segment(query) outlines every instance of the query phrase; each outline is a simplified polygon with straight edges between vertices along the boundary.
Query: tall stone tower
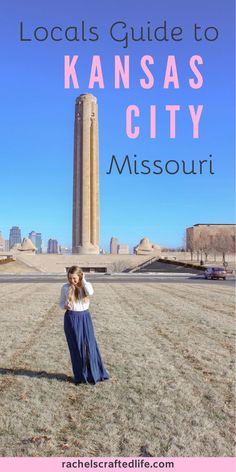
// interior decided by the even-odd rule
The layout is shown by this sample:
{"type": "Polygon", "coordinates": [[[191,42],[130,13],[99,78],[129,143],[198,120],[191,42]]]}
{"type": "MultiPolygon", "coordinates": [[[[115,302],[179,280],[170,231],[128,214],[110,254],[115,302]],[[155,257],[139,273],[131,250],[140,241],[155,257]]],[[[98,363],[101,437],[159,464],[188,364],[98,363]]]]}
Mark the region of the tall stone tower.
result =
{"type": "Polygon", "coordinates": [[[91,94],[82,94],[76,99],[75,112],[74,141],[74,163],[73,186],[73,223],[72,250],[73,254],[99,254],[99,176],[98,153],[98,120],[97,99],[91,94]]]}

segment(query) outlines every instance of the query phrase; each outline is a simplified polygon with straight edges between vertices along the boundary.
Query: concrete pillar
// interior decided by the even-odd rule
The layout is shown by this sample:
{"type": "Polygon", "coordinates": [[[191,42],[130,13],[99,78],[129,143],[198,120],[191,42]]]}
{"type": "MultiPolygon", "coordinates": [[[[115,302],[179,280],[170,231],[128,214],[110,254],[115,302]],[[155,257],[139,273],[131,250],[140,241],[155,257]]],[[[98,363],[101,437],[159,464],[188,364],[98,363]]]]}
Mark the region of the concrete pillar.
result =
{"type": "Polygon", "coordinates": [[[80,96],[76,99],[75,116],[74,141],[74,166],[73,189],[73,220],[72,251],[76,254],[99,254],[99,184],[98,180],[99,176],[98,155],[98,123],[97,100],[92,94],[85,94],[80,96]]]}

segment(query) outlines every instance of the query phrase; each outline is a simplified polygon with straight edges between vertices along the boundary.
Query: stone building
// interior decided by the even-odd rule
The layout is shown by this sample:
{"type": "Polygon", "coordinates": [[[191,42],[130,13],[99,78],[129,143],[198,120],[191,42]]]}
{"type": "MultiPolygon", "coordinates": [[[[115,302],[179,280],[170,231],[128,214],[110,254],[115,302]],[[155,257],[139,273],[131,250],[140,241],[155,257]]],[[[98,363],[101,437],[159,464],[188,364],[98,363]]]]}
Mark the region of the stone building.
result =
{"type": "Polygon", "coordinates": [[[205,245],[212,246],[212,251],[214,248],[214,241],[217,237],[221,237],[222,240],[227,239],[227,244],[231,245],[230,244],[230,239],[232,243],[232,249],[235,241],[235,236],[236,224],[196,224],[186,229],[186,250],[192,252],[198,251],[201,247],[205,245]]]}
{"type": "Polygon", "coordinates": [[[118,239],[116,237],[112,237],[110,241],[110,254],[117,254],[118,252],[118,239]]]}
{"type": "Polygon", "coordinates": [[[129,254],[129,246],[126,244],[118,244],[117,253],[120,254],[126,255],[129,254]]]}
{"type": "Polygon", "coordinates": [[[19,251],[25,254],[35,254],[36,252],[36,248],[32,242],[29,238],[23,238],[23,239],[22,243],[17,243],[11,248],[11,252],[14,254],[15,254],[19,251]]]}
{"type": "Polygon", "coordinates": [[[151,243],[148,238],[145,238],[141,239],[138,245],[134,247],[134,253],[137,255],[143,255],[151,253],[160,254],[161,250],[161,248],[159,245],[151,243]]]}
{"type": "Polygon", "coordinates": [[[18,250],[24,252],[24,253],[35,254],[36,252],[36,248],[32,242],[29,238],[23,238],[23,240],[18,250]]]}

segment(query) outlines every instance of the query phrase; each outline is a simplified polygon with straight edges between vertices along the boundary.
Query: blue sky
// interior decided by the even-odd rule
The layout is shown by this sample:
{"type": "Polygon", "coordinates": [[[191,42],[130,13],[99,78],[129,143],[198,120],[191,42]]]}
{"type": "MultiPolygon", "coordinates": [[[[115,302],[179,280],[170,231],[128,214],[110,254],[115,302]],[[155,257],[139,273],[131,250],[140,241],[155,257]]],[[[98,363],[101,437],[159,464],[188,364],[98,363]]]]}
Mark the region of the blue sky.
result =
{"type": "Polygon", "coordinates": [[[84,2],[76,0],[41,2],[24,0],[3,2],[1,21],[2,67],[0,95],[1,103],[1,146],[0,229],[7,239],[11,225],[20,225],[24,237],[32,230],[41,231],[44,239],[57,238],[61,244],[71,245],[72,202],[73,130],[75,98],[81,93],[92,93],[97,96],[99,106],[101,247],[107,248],[111,236],[116,236],[122,242],[134,246],[144,235],[155,243],[167,246],[181,246],[185,228],[196,223],[232,223],[234,215],[234,25],[233,0],[200,0],[196,2],[185,0],[147,0],[143,2],[121,0],[115,4],[107,0],[84,2]],[[135,153],[138,159],[184,161],[213,158],[215,175],[193,175],[151,175],[107,174],[113,153],[120,162],[127,153],[131,158],[135,153]],[[116,21],[126,21],[128,32],[132,26],[137,34],[141,25],[145,29],[149,20],[152,28],[162,25],[166,19],[168,33],[175,25],[183,28],[183,40],[162,42],[153,41],[133,42],[125,49],[109,37],[109,28],[116,21]],[[96,25],[100,36],[97,42],[37,41],[19,42],[20,21],[24,23],[24,33],[30,38],[37,26],[54,27],[78,26],[79,32],[83,20],[86,30],[96,25]],[[129,90],[114,88],[114,54],[130,56],[130,72],[131,84],[129,90]],[[64,59],[65,54],[79,56],[78,69],[80,89],[63,89],[64,59]],[[140,107],[140,135],[138,139],[128,139],[125,130],[125,110],[131,103],[140,107]],[[105,89],[88,89],[89,75],[92,57],[95,53],[101,56],[105,85],[105,89]],[[203,88],[192,90],[188,84],[190,73],[188,63],[193,54],[201,55],[204,62],[200,69],[204,79],[203,88]],[[143,75],[139,65],[141,57],[147,54],[154,57],[152,69],[155,80],[153,88],[146,91],[140,87],[139,80],[143,75]],[[165,69],[168,54],[176,56],[180,88],[163,89],[165,69]],[[193,41],[193,23],[206,27],[215,25],[220,33],[217,41],[193,41]],[[203,104],[204,108],[200,124],[200,138],[193,140],[188,104],[203,104]],[[165,104],[179,104],[181,109],[177,116],[177,139],[169,139],[169,116],[164,110],[165,104]],[[157,139],[150,139],[148,113],[150,105],[157,106],[157,139]]]}

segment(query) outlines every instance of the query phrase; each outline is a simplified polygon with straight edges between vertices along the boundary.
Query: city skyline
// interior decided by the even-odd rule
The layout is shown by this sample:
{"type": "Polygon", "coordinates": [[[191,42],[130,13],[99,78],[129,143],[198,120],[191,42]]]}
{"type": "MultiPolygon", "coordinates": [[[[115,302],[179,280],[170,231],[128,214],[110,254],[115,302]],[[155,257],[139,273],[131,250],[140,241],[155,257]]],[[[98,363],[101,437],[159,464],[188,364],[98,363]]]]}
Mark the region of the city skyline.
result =
{"type": "MultiPolygon", "coordinates": [[[[82,93],[91,93],[98,98],[100,129],[100,235],[101,247],[108,249],[110,238],[115,235],[122,243],[133,247],[145,236],[158,245],[172,247],[181,246],[186,228],[198,223],[234,223],[234,76],[233,1],[229,0],[229,6],[222,16],[222,3],[218,0],[200,1],[194,5],[182,0],[176,4],[167,0],[158,2],[158,9],[154,0],[138,5],[132,0],[128,4],[123,0],[110,8],[110,2],[104,0],[104,12],[93,0],[91,9],[72,0],[68,1],[67,9],[57,8],[43,0],[40,5],[27,5],[22,18],[22,6],[15,2],[8,23],[2,25],[3,33],[8,39],[8,49],[3,50],[2,63],[8,74],[2,75],[0,93],[3,112],[1,116],[2,141],[1,152],[1,172],[11,178],[1,181],[0,198],[4,211],[4,219],[0,220],[3,235],[7,234],[14,220],[20,224],[23,234],[27,235],[31,229],[39,227],[45,239],[56,238],[66,246],[71,245],[73,186],[73,157],[74,107],[75,99],[82,93]],[[131,163],[137,160],[139,170],[141,161],[184,161],[189,168],[192,161],[212,160],[214,174],[191,175],[163,173],[159,175],[130,174],[126,166],[121,175],[115,169],[109,174],[112,157],[121,165],[128,154],[131,163]],[[98,28],[99,41],[65,41],[20,41],[20,21],[24,23],[24,34],[32,36],[32,32],[38,25],[59,25],[65,30],[70,24],[80,28],[82,20],[88,27],[92,24],[98,28]],[[130,35],[131,25],[138,32],[142,25],[146,32],[149,21],[152,29],[166,23],[169,38],[172,27],[182,26],[183,41],[130,41],[126,49],[122,43],[110,40],[109,32],[111,25],[120,20],[121,10],[130,35]],[[122,63],[128,55],[130,63],[130,88],[114,86],[114,56],[120,56],[122,63]],[[64,87],[64,66],[65,56],[73,57],[79,55],[76,68],[80,89],[64,87]],[[215,26],[219,33],[217,41],[193,41],[192,28],[196,22],[206,29],[210,25],[215,26]],[[188,62],[193,55],[198,55],[204,62],[198,66],[203,78],[202,87],[196,90],[189,88],[189,79],[194,77],[188,62]],[[89,88],[92,58],[100,55],[104,81],[104,89],[95,82],[93,88],[89,88]],[[163,86],[169,56],[175,56],[179,83],[179,90],[172,83],[166,90],[163,86]],[[126,111],[133,103],[141,115],[134,118],[132,127],[140,125],[140,136],[131,139],[127,134],[126,111]],[[144,55],[149,55],[155,61],[148,66],[154,77],[154,86],[146,90],[140,86],[140,80],[148,79],[140,65],[144,55]],[[199,139],[192,139],[192,124],[188,107],[204,104],[199,127],[199,139]],[[167,105],[179,105],[180,109],[176,115],[176,139],[169,138],[169,112],[164,111],[167,105]],[[156,121],[156,138],[150,139],[150,109],[156,121]]],[[[4,3],[2,14],[9,15],[9,6],[4,3]]]]}
{"type": "MultiPolygon", "coordinates": [[[[0,237],[9,245],[9,249],[10,249],[16,244],[21,244],[24,239],[30,239],[33,243],[37,250],[37,253],[41,253],[46,247],[45,245],[45,241],[47,241],[47,247],[50,241],[56,241],[59,246],[57,239],[49,237],[51,238],[42,239],[42,233],[40,232],[36,232],[35,230],[31,230],[26,237],[23,232],[22,234],[21,227],[19,226],[14,225],[9,229],[8,234],[9,234],[8,239],[5,237],[4,232],[1,228],[0,231],[0,237]]],[[[59,245],[62,246],[64,245],[59,245]]]]}
{"type": "MultiPolygon", "coordinates": [[[[10,234],[11,229],[16,227],[19,228],[21,235],[21,241],[17,242],[22,242],[24,238],[28,238],[32,240],[34,243],[34,239],[29,236],[33,233],[35,233],[35,235],[39,235],[42,237],[42,233],[36,232],[37,231],[33,230],[32,229],[30,233],[27,229],[25,233],[21,230],[21,226],[18,226],[14,225],[9,229],[8,234],[10,234]],[[24,235],[25,234],[27,234],[28,232],[28,236],[24,235]]],[[[44,245],[44,250],[46,247],[46,240],[47,242],[47,246],[50,240],[54,241],[55,239],[58,243],[59,248],[60,247],[67,248],[72,250],[72,244],[65,244],[62,242],[60,242],[59,238],[55,237],[41,238],[41,241],[44,245]]],[[[134,247],[140,242],[138,241],[132,245],[126,244],[126,242],[122,241],[122,242],[117,239],[119,238],[115,238],[118,242],[117,251],[118,251],[118,246],[125,246],[125,245],[129,246],[129,250],[132,254],[134,247]]],[[[104,247],[100,247],[101,251],[106,249],[106,252],[110,252],[111,244],[111,239],[114,239],[114,237],[115,236],[111,236],[107,244],[106,248],[104,247]]],[[[4,232],[1,228],[0,230],[0,234],[3,238],[5,241],[9,241],[9,239],[5,238],[4,232]]],[[[173,246],[174,249],[178,246],[173,246]]],[[[163,247],[165,246],[164,244],[163,247]]]]}
{"type": "MultiPolygon", "coordinates": [[[[174,246],[160,245],[160,248],[173,249],[185,249],[189,251],[187,237],[188,239],[188,231],[193,228],[198,227],[205,227],[209,226],[213,228],[214,227],[235,227],[235,223],[216,223],[210,224],[206,222],[198,222],[193,225],[189,229],[187,226],[184,231],[182,244],[178,246],[174,246]]],[[[41,239],[41,247],[42,253],[60,253],[61,248],[64,250],[69,250],[72,254],[72,245],[66,245],[62,243],[55,237],[50,237],[48,238],[41,239]],[[49,247],[54,247],[55,243],[58,249],[54,251],[49,251],[49,247]]],[[[137,241],[136,245],[129,245],[124,242],[120,242],[115,236],[111,236],[109,243],[106,248],[101,246],[100,253],[104,253],[119,254],[119,247],[128,246],[129,252],[130,254],[135,253],[135,246],[139,245],[141,241],[137,241]]],[[[28,235],[28,236],[24,236],[21,230],[21,226],[15,226],[15,225],[10,228],[9,232],[9,239],[4,237],[4,232],[0,228],[0,251],[4,250],[1,245],[2,240],[9,244],[10,234],[12,228],[18,228],[20,232],[21,236],[21,243],[25,238],[29,238],[33,242],[37,249],[37,253],[40,253],[37,246],[34,241],[35,240],[29,236],[33,234],[42,236],[42,233],[36,232],[33,229],[28,235]]],[[[5,249],[5,251],[9,251],[9,249],[5,249]]]]}

